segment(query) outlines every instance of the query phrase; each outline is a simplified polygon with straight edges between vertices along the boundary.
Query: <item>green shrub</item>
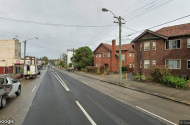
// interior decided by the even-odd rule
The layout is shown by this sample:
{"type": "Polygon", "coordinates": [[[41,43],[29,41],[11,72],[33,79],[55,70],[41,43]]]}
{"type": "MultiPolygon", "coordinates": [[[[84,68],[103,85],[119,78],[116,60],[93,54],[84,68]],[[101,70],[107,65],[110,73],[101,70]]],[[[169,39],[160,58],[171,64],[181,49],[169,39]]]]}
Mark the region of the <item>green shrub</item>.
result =
{"type": "Polygon", "coordinates": [[[147,81],[153,81],[153,78],[152,77],[148,77],[144,79],[147,81]]]}
{"type": "Polygon", "coordinates": [[[155,68],[154,69],[150,71],[150,73],[152,77],[155,82],[162,82],[162,78],[166,76],[170,75],[170,71],[168,69],[164,68],[157,67],[155,68]]]}
{"type": "Polygon", "coordinates": [[[182,78],[171,76],[164,76],[162,80],[162,83],[166,85],[172,86],[177,88],[186,87],[187,87],[187,81],[186,81],[182,78]]]}
{"type": "Polygon", "coordinates": [[[99,71],[97,71],[96,74],[101,74],[101,72],[99,71]]]}
{"type": "Polygon", "coordinates": [[[86,71],[86,69],[85,68],[81,68],[81,71],[86,71]]]}
{"type": "Polygon", "coordinates": [[[23,74],[23,70],[20,70],[20,74],[23,74]]]}
{"type": "Polygon", "coordinates": [[[141,80],[145,80],[145,75],[142,75],[140,76],[141,80]]]}
{"type": "Polygon", "coordinates": [[[87,72],[96,73],[98,68],[96,67],[90,66],[86,66],[86,70],[87,72]]]}
{"type": "Polygon", "coordinates": [[[126,66],[122,66],[122,71],[127,71],[127,67],[126,66]]]}
{"type": "Polygon", "coordinates": [[[104,66],[101,66],[100,68],[100,72],[103,74],[105,69],[104,66]]]}
{"type": "Polygon", "coordinates": [[[136,80],[140,80],[140,76],[136,76],[134,77],[136,80]]]}

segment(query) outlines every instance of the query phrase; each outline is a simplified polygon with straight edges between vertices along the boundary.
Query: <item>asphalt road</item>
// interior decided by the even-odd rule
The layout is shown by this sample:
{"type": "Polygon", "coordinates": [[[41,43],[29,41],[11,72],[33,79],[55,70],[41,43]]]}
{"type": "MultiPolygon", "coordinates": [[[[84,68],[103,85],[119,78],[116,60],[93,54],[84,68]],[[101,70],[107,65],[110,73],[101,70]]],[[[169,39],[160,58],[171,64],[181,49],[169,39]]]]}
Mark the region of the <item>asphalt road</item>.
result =
{"type": "Polygon", "coordinates": [[[22,90],[21,95],[18,96],[14,95],[11,97],[7,99],[7,104],[5,108],[1,109],[0,110],[0,119],[4,120],[8,120],[11,119],[15,121],[14,125],[21,125],[31,105],[38,88],[42,80],[44,75],[45,75],[46,70],[41,70],[41,75],[36,78],[37,79],[23,80],[19,82],[21,82],[22,90]]]}
{"type": "Polygon", "coordinates": [[[91,124],[96,125],[94,124],[107,125],[117,125],[115,124],[124,125],[159,125],[166,124],[159,120],[139,110],[133,107],[119,101],[105,94],[104,94],[97,90],[88,86],[81,82],[63,73],[56,69],[56,73],[53,73],[48,69],[36,94],[33,101],[31,106],[24,120],[23,125],[54,125],[52,124],[61,125],[87,125],[91,124]]]}

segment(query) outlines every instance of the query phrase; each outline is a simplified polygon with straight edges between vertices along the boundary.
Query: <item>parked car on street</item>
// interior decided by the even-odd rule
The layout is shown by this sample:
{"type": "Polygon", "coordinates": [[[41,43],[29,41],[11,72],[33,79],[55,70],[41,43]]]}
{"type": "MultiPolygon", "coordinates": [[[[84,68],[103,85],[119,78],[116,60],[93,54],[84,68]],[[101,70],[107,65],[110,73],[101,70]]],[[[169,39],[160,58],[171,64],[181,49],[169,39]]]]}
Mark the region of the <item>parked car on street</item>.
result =
{"type": "Polygon", "coordinates": [[[36,78],[37,77],[38,69],[37,65],[25,65],[24,68],[24,78],[28,79],[32,78],[36,78]]]}
{"type": "Polygon", "coordinates": [[[21,85],[19,81],[15,80],[7,75],[1,75],[0,78],[0,108],[4,108],[5,107],[7,102],[7,98],[13,95],[14,94],[16,94],[18,97],[21,93],[21,85]]]}

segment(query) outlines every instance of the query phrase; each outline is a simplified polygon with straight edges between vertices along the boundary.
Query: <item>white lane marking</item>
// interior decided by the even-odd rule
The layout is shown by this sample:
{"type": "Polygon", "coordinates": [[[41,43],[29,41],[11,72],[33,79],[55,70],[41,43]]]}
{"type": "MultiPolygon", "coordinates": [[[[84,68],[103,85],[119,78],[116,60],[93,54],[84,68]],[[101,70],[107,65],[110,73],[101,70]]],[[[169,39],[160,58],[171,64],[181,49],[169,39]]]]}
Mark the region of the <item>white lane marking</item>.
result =
{"type": "Polygon", "coordinates": [[[79,105],[81,104],[77,101],[75,101],[79,107],[86,116],[91,123],[92,125],[96,125],[96,124],[93,120],[85,110],[82,106],[83,105],[79,105]]]}
{"type": "Polygon", "coordinates": [[[135,107],[142,110],[143,110],[143,111],[148,113],[161,119],[171,124],[176,125],[178,125],[168,120],[157,115],[146,110],[138,106],[135,107]]]}
{"type": "Polygon", "coordinates": [[[66,90],[66,91],[70,91],[70,89],[62,83],[62,82],[53,72],[54,75],[61,84],[66,90]]]}
{"type": "Polygon", "coordinates": [[[81,82],[82,82],[87,85],[88,85],[88,83],[84,81],[81,80],[81,82]]]}
{"type": "Polygon", "coordinates": [[[60,80],[61,80],[65,87],[69,90],[69,89],[65,83],[57,73],[55,72],[60,80]]]}
{"type": "Polygon", "coordinates": [[[33,92],[35,90],[36,86],[35,86],[32,91],[33,92]]]}

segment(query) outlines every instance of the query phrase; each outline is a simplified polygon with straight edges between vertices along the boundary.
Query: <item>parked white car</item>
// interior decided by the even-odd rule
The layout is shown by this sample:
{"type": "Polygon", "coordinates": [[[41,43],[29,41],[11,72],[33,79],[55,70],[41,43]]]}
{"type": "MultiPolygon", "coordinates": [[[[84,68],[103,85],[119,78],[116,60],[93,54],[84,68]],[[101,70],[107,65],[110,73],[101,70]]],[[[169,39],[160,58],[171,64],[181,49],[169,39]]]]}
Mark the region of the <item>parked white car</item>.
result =
{"type": "Polygon", "coordinates": [[[6,76],[0,76],[0,93],[1,91],[0,96],[0,107],[3,108],[5,107],[7,102],[7,98],[15,94],[18,96],[21,94],[21,85],[19,81],[13,79],[13,78],[6,76]]]}

